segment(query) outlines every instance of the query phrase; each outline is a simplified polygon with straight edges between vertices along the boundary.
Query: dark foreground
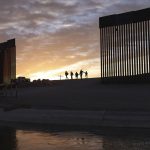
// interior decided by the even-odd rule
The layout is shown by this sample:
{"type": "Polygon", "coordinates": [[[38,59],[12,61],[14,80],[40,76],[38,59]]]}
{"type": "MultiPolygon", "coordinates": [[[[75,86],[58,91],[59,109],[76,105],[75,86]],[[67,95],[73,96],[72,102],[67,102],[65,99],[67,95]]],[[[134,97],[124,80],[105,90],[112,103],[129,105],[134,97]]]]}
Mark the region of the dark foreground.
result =
{"type": "Polygon", "coordinates": [[[99,79],[72,80],[56,81],[55,86],[43,87],[18,89],[18,97],[12,97],[11,94],[14,91],[7,91],[9,96],[5,97],[0,97],[0,121],[6,122],[29,123],[43,124],[74,125],[88,126],[101,127],[135,127],[150,128],[150,91],[149,93],[150,85],[148,84],[101,84],[99,79]]]}
{"type": "Polygon", "coordinates": [[[47,87],[27,88],[22,89],[18,89],[18,98],[6,97],[0,97],[0,102],[1,106],[12,104],[23,105],[33,108],[48,109],[71,110],[94,110],[123,111],[150,111],[150,84],[101,84],[100,79],[96,78],[95,79],[73,80],[56,81],[56,85],[47,87]]]}

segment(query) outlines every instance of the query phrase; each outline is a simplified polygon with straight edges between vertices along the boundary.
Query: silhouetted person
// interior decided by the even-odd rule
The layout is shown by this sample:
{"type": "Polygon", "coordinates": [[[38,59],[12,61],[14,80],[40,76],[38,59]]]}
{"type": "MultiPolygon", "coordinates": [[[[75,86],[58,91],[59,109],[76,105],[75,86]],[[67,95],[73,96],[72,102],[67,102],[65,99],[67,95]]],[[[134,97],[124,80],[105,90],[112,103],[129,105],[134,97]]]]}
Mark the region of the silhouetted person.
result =
{"type": "Polygon", "coordinates": [[[88,72],[86,70],[85,75],[85,77],[88,78],[88,72]]]}
{"type": "Polygon", "coordinates": [[[71,79],[73,79],[73,75],[74,75],[72,71],[70,73],[71,79]]]}
{"type": "Polygon", "coordinates": [[[78,79],[78,75],[79,75],[77,71],[75,74],[76,79],[78,79]]]}
{"type": "Polygon", "coordinates": [[[69,74],[66,70],[65,73],[66,79],[68,79],[68,74],[69,74]]]}
{"type": "Polygon", "coordinates": [[[80,70],[80,78],[82,79],[83,74],[83,70],[80,70]]]}

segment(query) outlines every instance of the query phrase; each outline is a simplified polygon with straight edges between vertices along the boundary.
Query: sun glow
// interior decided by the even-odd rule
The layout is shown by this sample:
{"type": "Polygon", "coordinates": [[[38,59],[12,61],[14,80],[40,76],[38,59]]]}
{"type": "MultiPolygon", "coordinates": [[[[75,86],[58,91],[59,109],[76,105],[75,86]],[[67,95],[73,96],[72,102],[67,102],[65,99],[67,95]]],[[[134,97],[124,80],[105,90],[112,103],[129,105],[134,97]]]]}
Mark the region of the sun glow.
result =
{"type": "MultiPolygon", "coordinates": [[[[37,72],[35,73],[31,73],[27,75],[31,80],[31,81],[39,79],[45,79],[56,80],[65,79],[64,71],[65,73],[66,69],[70,74],[70,71],[73,71],[75,74],[75,72],[79,72],[81,68],[84,71],[88,71],[89,75],[89,77],[99,77],[100,73],[100,69],[98,64],[96,67],[93,67],[93,63],[95,63],[99,64],[99,59],[93,59],[95,60],[91,59],[93,60],[83,61],[79,62],[72,65],[62,67],[62,68],[55,69],[44,71],[37,72]]],[[[21,76],[21,74],[16,75],[19,76],[21,76]]]]}

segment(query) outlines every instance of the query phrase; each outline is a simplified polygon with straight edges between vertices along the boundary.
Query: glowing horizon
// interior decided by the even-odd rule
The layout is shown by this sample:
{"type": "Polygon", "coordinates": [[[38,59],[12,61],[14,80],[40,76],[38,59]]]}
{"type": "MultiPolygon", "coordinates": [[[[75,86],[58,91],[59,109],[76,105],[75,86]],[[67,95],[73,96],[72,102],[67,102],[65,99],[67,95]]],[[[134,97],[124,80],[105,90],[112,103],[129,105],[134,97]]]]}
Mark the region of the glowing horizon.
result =
{"type": "MultiPolygon", "coordinates": [[[[72,70],[74,74],[76,72],[80,73],[78,72],[82,69],[84,71],[88,71],[89,77],[98,77],[96,73],[99,72],[99,66],[95,66],[93,69],[93,63],[98,62],[99,64],[99,59],[94,59],[96,60],[91,59],[93,60],[89,60],[84,62],[79,62],[78,64],[74,64],[69,66],[64,66],[63,68],[59,68],[55,70],[51,70],[44,72],[40,71],[42,72],[38,72],[31,74],[30,74],[27,76],[25,76],[31,79],[31,80],[42,79],[58,80],[60,79],[60,75],[61,77],[61,79],[66,79],[65,76],[65,71],[68,71],[69,75],[68,75],[70,79],[70,73],[72,70]],[[87,69],[86,64],[90,65],[87,67],[90,67],[89,70],[87,69]],[[80,66],[81,68],[80,70],[79,68],[80,66]],[[95,74],[92,72],[96,72],[95,74]],[[81,64],[83,63],[84,65],[81,64]]],[[[21,75],[17,75],[17,77],[24,76],[20,74],[21,75]]],[[[84,75],[83,76],[84,78],[84,75]]],[[[75,79],[75,76],[74,77],[75,79]]]]}

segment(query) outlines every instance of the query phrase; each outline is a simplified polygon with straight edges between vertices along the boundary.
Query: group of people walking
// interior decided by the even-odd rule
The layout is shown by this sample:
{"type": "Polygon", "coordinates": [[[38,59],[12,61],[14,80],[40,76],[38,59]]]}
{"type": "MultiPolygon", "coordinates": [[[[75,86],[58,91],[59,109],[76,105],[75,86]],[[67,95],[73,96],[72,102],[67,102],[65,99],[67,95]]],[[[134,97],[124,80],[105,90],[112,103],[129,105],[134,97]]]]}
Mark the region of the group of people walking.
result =
{"type": "MultiPolygon", "coordinates": [[[[88,78],[88,72],[86,70],[85,72],[82,70],[81,69],[79,73],[77,72],[73,73],[71,70],[70,75],[71,79],[73,79],[74,75],[77,80],[80,76],[81,80],[83,78],[83,74],[85,74],[85,78],[88,78]]],[[[67,79],[68,79],[69,72],[67,71],[65,71],[66,80],[67,79]]]]}

